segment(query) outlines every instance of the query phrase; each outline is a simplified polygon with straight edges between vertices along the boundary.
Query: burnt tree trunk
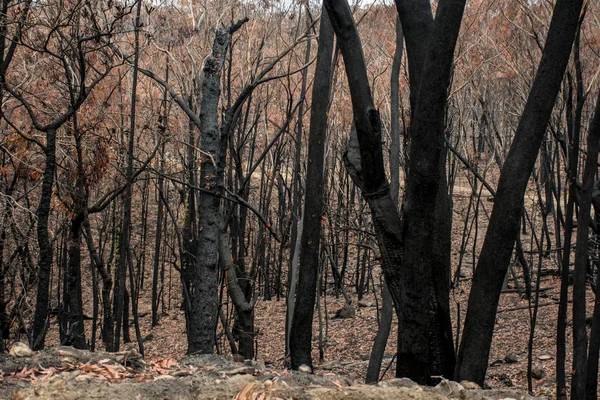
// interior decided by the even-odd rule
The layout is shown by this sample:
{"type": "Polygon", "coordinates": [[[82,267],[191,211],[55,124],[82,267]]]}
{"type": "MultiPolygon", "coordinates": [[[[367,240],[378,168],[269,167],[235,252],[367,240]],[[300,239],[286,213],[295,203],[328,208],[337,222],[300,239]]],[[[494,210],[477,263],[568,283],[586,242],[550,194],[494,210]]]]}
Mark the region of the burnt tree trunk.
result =
{"type": "MultiPolygon", "coordinates": [[[[128,144],[126,168],[125,176],[126,182],[123,207],[123,215],[122,228],[120,234],[119,254],[117,271],[118,277],[116,280],[118,284],[118,291],[116,292],[115,313],[115,321],[116,319],[113,347],[115,351],[119,351],[120,343],[120,333],[121,324],[123,324],[124,333],[128,333],[128,318],[124,318],[127,314],[127,308],[125,302],[127,264],[130,258],[131,220],[133,187],[133,163],[135,140],[134,142],[136,127],[136,109],[139,55],[139,29],[140,25],[141,1],[138,1],[136,9],[134,33],[134,54],[132,84],[130,119],[130,126],[128,134],[128,144]]],[[[129,288],[133,292],[134,288],[129,288]]],[[[129,338],[124,337],[124,341],[129,338]]]]}
{"type": "Polygon", "coordinates": [[[433,26],[423,73],[428,79],[423,81],[415,106],[412,126],[411,153],[403,223],[391,197],[383,163],[380,114],[375,110],[368,82],[360,40],[348,4],[344,1],[325,1],[326,6],[340,44],[350,88],[359,148],[349,148],[346,159],[348,169],[370,206],[377,239],[381,251],[384,271],[397,312],[400,325],[397,376],[406,376],[420,383],[432,383],[435,375],[450,376],[453,366],[453,351],[452,340],[445,337],[449,330],[443,314],[444,300],[439,298],[434,281],[434,264],[438,261],[430,249],[434,229],[441,155],[443,147],[444,113],[454,50],[464,8],[464,1],[441,1],[437,11],[437,18],[433,26]]]}
{"type": "MultiPolygon", "coordinates": [[[[597,389],[598,371],[597,366],[598,348],[597,339],[595,339],[596,367],[592,366],[592,374],[588,374],[587,345],[588,338],[586,323],[586,277],[587,273],[589,240],[589,228],[591,221],[592,194],[594,186],[594,179],[598,169],[597,165],[600,146],[600,95],[596,105],[595,115],[589,130],[588,139],[587,156],[582,179],[582,185],[580,196],[575,257],[575,263],[573,279],[573,354],[571,392],[571,399],[597,399],[597,389]]],[[[592,349],[590,345],[590,356],[592,356],[592,349]]],[[[595,309],[599,308],[596,304],[595,309]]]]}
{"type": "Polygon", "coordinates": [[[528,181],[534,166],[563,77],[569,58],[582,6],[582,0],[558,0],[555,6],[546,42],[538,70],[508,155],[501,171],[494,206],[476,270],[475,270],[462,339],[458,354],[456,378],[460,380],[468,380],[483,385],[487,368],[498,303],[504,280],[519,232],[520,220],[523,213],[523,200],[528,181]]]}
{"type": "Polygon", "coordinates": [[[307,169],[306,176],[306,194],[303,215],[303,229],[301,235],[299,261],[299,272],[295,303],[295,309],[292,320],[290,336],[290,351],[292,368],[297,369],[304,364],[312,369],[312,324],[314,313],[316,288],[319,269],[319,254],[322,224],[324,187],[325,148],[327,126],[327,113],[330,93],[333,46],[334,33],[326,11],[322,8],[314,85],[312,95],[313,101],[310,122],[307,169]]]}
{"type": "MultiPolygon", "coordinates": [[[[187,274],[185,284],[189,299],[189,317],[187,321],[188,353],[212,353],[215,345],[215,332],[218,307],[218,276],[220,219],[219,198],[203,191],[198,194],[198,242],[194,269],[187,274]]],[[[211,55],[205,58],[201,90],[202,96],[200,107],[200,148],[204,155],[201,162],[199,187],[210,191],[218,184],[217,167],[220,157],[220,134],[218,116],[218,109],[220,94],[220,78],[225,54],[231,40],[231,32],[226,29],[217,29],[211,55]]]]}
{"type": "Polygon", "coordinates": [[[49,129],[46,133],[46,143],[44,149],[46,159],[42,182],[42,190],[36,214],[38,220],[37,227],[37,236],[39,249],[38,270],[38,280],[36,302],[32,331],[33,330],[31,347],[35,350],[43,349],[48,323],[49,296],[50,284],[50,278],[53,260],[53,248],[49,234],[49,220],[56,167],[56,129],[49,129]]]}

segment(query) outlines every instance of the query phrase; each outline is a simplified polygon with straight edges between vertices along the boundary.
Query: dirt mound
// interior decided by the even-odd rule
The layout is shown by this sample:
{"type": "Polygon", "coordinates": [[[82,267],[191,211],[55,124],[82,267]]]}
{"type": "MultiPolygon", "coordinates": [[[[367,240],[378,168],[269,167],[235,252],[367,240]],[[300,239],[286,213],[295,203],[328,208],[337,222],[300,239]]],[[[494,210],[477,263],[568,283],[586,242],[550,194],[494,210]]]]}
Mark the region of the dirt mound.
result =
{"type": "Polygon", "coordinates": [[[250,361],[236,362],[232,358],[213,355],[188,356],[178,362],[172,359],[144,361],[134,350],[120,353],[91,352],[74,349],[70,347],[59,347],[32,354],[28,357],[0,356],[0,369],[2,376],[0,387],[0,398],[17,400],[34,399],[61,399],[68,400],[91,399],[133,400],[167,399],[180,400],[195,399],[236,399],[240,400],[271,399],[388,399],[439,400],[454,399],[477,400],[533,400],[537,398],[513,391],[501,390],[483,390],[469,382],[458,383],[445,380],[434,388],[420,386],[408,379],[394,379],[381,382],[377,385],[365,385],[336,374],[313,375],[285,370],[271,370],[261,362],[250,361]]]}

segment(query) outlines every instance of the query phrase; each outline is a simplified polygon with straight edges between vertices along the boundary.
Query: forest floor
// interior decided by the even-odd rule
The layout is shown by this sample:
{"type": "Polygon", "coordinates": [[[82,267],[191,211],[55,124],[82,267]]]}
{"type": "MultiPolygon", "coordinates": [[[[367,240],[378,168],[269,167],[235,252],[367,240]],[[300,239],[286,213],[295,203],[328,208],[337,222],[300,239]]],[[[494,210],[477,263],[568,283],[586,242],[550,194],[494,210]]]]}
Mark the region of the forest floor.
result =
{"type": "MultiPolygon", "coordinates": [[[[344,376],[354,382],[364,382],[372,344],[378,328],[377,299],[371,292],[362,299],[369,307],[357,307],[357,296],[350,292],[357,314],[352,318],[335,318],[336,313],[344,304],[343,297],[337,298],[332,295],[321,297],[322,325],[316,314],[313,330],[313,356],[316,374],[333,374],[344,376]],[[322,335],[323,360],[319,359],[320,331],[322,335]]],[[[505,293],[501,294],[486,383],[492,389],[516,389],[526,394],[528,387],[527,376],[528,364],[528,343],[530,332],[530,305],[528,300],[520,297],[510,281],[505,293]]],[[[539,304],[532,355],[532,388],[535,395],[555,399],[556,381],[556,318],[558,307],[560,279],[554,275],[541,276],[539,304]]],[[[284,369],[286,365],[284,357],[285,337],[284,329],[286,308],[284,299],[259,302],[256,307],[257,359],[264,361],[268,368],[284,369]]],[[[186,347],[183,312],[172,309],[168,315],[164,315],[159,326],[152,330],[151,340],[145,343],[146,358],[172,357],[178,360],[185,355],[186,347]]],[[[460,286],[452,291],[451,300],[455,338],[457,319],[463,326],[470,285],[470,271],[465,271],[466,277],[461,279],[460,286]]],[[[384,379],[393,378],[396,331],[395,317],[381,370],[388,369],[384,379]]],[[[568,313],[566,370],[570,372],[572,335],[570,306],[568,313]]],[[[151,331],[149,316],[142,319],[141,328],[143,332],[151,331]]],[[[229,348],[224,338],[221,342],[221,351],[227,355],[229,348]]],[[[592,314],[593,304],[590,300],[588,304],[588,316],[592,314]]],[[[466,270],[473,267],[466,263],[466,270]]],[[[590,293],[588,300],[594,296],[590,293]]]]}
{"type": "MultiPolygon", "coordinates": [[[[259,300],[255,308],[256,356],[257,362],[237,363],[225,356],[185,357],[187,347],[184,314],[180,309],[179,279],[174,271],[165,290],[160,325],[151,327],[150,301],[139,301],[140,329],[144,339],[145,357],[142,362],[137,358],[100,352],[91,353],[59,348],[57,323],[53,318],[47,340],[48,351],[25,359],[15,360],[9,356],[0,356],[0,399],[51,398],[77,399],[81,398],[142,399],[232,398],[237,395],[237,399],[273,398],[380,398],[401,399],[396,390],[414,389],[407,398],[434,399],[443,392],[441,385],[435,393],[425,387],[417,389],[407,381],[393,379],[396,330],[395,319],[382,367],[387,372],[379,386],[363,386],[372,344],[378,328],[378,311],[381,307],[380,267],[374,264],[368,290],[363,297],[363,307],[359,307],[352,274],[347,277],[346,286],[356,311],[353,318],[334,318],[344,304],[343,296],[336,297],[331,291],[319,298],[313,329],[313,344],[314,376],[287,371],[284,357],[286,304],[285,299],[259,300]]],[[[528,391],[528,342],[530,334],[532,304],[517,293],[515,282],[510,279],[500,299],[486,382],[489,389],[481,393],[466,390],[463,398],[483,399],[512,389],[518,392],[497,398],[522,398],[528,391]]],[[[554,252],[547,258],[543,258],[543,271],[540,281],[539,306],[531,355],[532,377],[532,393],[540,398],[555,399],[556,381],[556,320],[561,279],[555,274],[559,266],[554,252]]],[[[474,260],[472,253],[478,254],[485,233],[486,213],[482,211],[479,215],[479,227],[469,241],[462,263],[460,280],[451,293],[451,308],[455,339],[461,333],[456,326],[463,326],[469,295],[474,260]]],[[[458,222],[453,225],[453,271],[459,263],[463,222],[467,208],[468,190],[458,185],[454,197],[454,212],[458,222]]],[[[570,305],[567,320],[567,377],[571,368],[572,322],[570,305]]],[[[231,353],[219,323],[219,352],[225,355],[231,353]]],[[[527,254],[528,260],[537,277],[539,256],[527,254]]],[[[521,235],[526,250],[533,247],[533,235],[521,235]]],[[[151,285],[146,284],[140,294],[140,299],[150,299],[151,285]]],[[[136,349],[134,328],[130,326],[132,342],[122,347],[128,350],[136,349]]],[[[88,315],[91,308],[91,292],[83,294],[88,315]]],[[[592,315],[594,294],[588,293],[588,316],[592,315]]],[[[460,388],[448,383],[446,388],[458,397],[460,388]]],[[[226,316],[231,317],[231,305],[225,302],[223,311],[226,316]]],[[[86,323],[86,338],[91,338],[91,323],[86,323]]],[[[515,269],[515,274],[522,278],[522,271],[515,269]]],[[[524,283],[519,279],[520,289],[524,283]]]]}
{"type": "MultiPolygon", "coordinates": [[[[253,392],[238,399],[254,399],[277,388],[280,392],[272,398],[368,398],[399,398],[392,389],[388,397],[385,387],[406,384],[393,379],[396,330],[394,322],[382,368],[388,370],[382,383],[380,393],[368,394],[360,384],[364,381],[373,339],[377,331],[377,299],[370,291],[363,299],[363,307],[357,307],[356,293],[350,293],[357,311],[353,318],[333,318],[345,301],[332,295],[321,297],[322,323],[315,317],[314,344],[315,376],[293,373],[285,369],[284,348],[285,300],[258,301],[256,310],[257,348],[257,363],[236,363],[227,357],[185,358],[186,342],[183,312],[177,306],[162,315],[160,325],[152,329],[149,311],[141,304],[141,330],[145,335],[145,356],[142,368],[112,370],[105,363],[116,356],[100,352],[82,356],[78,362],[72,362],[58,353],[58,362],[38,362],[10,367],[10,356],[0,365],[4,378],[4,393],[18,392],[24,394],[12,398],[58,398],[73,399],[86,397],[53,397],[52,393],[68,393],[84,390],[91,381],[96,394],[85,392],[88,398],[134,399],[159,398],[178,399],[197,398],[198,393],[206,394],[204,398],[231,398],[245,388],[253,392]],[[59,390],[55,391],[47,374],[59,375],[59,390]],[[319,332],[322,332],[323,361],[319,357],[319,332]],[[115,385],[111,382],[124,381],[128,385],[115,385]],[[55,368],[50,373],[43,368],[55,368]],[[345,397],[339,393],[354,393],[345,397]],[[141,397],[130,395],[139,392],[141,397]],[[226,371],[236,370],[233,375],[226,371]]],[[[518,295],[509,283],[507,290],[501,297],[486,384],[497,392],[483,391],[486,397],[512,390],[522,394],[527,393],[528,340],[530,327],[529,302],[518,295]]],[[[555,399],[555,336],[559,280],[555,275],[542,276],[537,322],[532,356],[533,394],[542,398],[555,399]]],[[[466,270],[458,288],[452,291],[452,307],[455,325],[457,319],[463,320],[468,298],[470,271],[466,270]]],[[[567,372],[571,364],[571,326],[567,330],[567,372]]],[[[220,342],[220,351],[228,355],[228,343],[222,338],[220,342]]],[[[429,389],[422,389],[426,399],[435,399],[429,389]]],[[[135,353],[136,345],[133,341],[126,347],[135,353]]],[[[50,345],[57,345],[56,338],[49,336],[50,345]]],[[[498,398],[526,398],[504,395],[498,398]]]]}
{"type": "Polygon", "coordinates": [[[444,381],[434,388],[422,387],[407,379],[392,379],[381,382],[377,385],[364,385],[336,373],[312,374],[273,369],[262,362],[247,361],[235,362],[232,358],[213,355],[189,356],[177,361],[171,358],[148,361],[141,360],[135,352],[110,353],[76,350],[70,347],[59,347],[21,357],[3,356],[0,360],[0,364],[3,374],[0,384],[0,398],[14,400],[39,399],[52,399],[75,400],[84,399],[143,400],[166,399],[174,400],[209,399],[263,400],[288,399],[326,399],[441,400],[453,399],[476,400],[534,400],[534,397],[511,390],[483,390],[471,383],[458,384],[454,382],[444,381]]]}

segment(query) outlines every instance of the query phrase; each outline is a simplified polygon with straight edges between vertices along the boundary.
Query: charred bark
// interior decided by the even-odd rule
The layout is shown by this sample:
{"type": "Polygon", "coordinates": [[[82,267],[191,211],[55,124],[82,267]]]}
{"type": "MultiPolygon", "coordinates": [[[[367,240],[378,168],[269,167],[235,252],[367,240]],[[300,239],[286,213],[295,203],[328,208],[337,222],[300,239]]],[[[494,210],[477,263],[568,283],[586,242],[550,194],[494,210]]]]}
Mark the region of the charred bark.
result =
{"type": "Polygon", "coordinates": [[[319,267],[319,254],[322,224],[324,193],[325,148],[327,127],[327,115],[330,93],[334,32],[326,12],[322,7],[315,79],[312,94],[313,99],[310,124],[307,171],[306,176],[306,194],[303,215],[303,229],[301,234],[299,262],[299,272],[295,303],[295,310],[292,321],[290,339],[291,364],[293,369],[297,369],[304,364],[312,369],[312,323],[314,315],[315,299],[319,267]]]}
{"type": "Polygon", "coordinates": [[[567,1],[558,0],[555,6],[546,42],[538,70],[508,155],[502,168],[492,213],[473,281],[463,335],[458,354],[456,380],[468,380],[483,385],[487,368],[499,298],[504,280],[518,235],[523,208],[523,200],[528,181],[538,154],[569,58],[582,6],[582,0],[567,1]]]}

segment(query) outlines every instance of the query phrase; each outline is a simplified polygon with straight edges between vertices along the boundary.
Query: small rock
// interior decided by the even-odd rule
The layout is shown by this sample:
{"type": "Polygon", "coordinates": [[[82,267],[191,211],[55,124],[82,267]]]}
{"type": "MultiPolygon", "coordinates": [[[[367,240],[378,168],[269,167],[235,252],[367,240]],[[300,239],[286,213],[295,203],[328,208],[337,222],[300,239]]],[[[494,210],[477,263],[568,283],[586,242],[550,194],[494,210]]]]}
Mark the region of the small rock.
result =
{"type": "Polygon", "coordinates": [[[65,357],[76,358],[76,354],[72,351],[71,351],[63,348],[58,350],[58,355],[62,357],[65,357]]]}
{"type": "Polygon", "coordinates": [[[384,387],[399,388],[411,388],[417,390],[422,388],[415,382],[408,378],[396,378],[393,379],[382,381],[378,383],[378,386],[384,387]]]}
{"type": "Polygon", "coordinates": [[[190,372],[189,371],[181,370],[179,371],[175,371],[169,374],[172,376],[175,377],[189,376],[190,374],[190,372]]]}
{"type": "Polygon", "coordinates": [[[245,358],[242,355],[238,354],[234,354],[233,357],[234,362],[243,363],[245,358]]]}
{"type": "Polygon", "coordinates": [[[270,392],[273,386],[273,381],[269,379],[267,379],[262,383],[263,387],[263,388],[266,392],[270,392]]]}
{"type": "Polygon", "coordinates": [[[532,377],[537,380],[539,380],[545,377],[545,371],[541,368],[533,368],[531,372],[532,377]]]}
{"type": "Polygon", "coordinates": [[[254,366],[255,362],[253,360],[249,359],[244,359],[243,363],[245,364],[243,365],[250,366],[254,366]]]}
{"type": "Polygon", "coordinates": [[[21,342],[17,342],[12,345],[9,350],[9,354],[13,356],[14,357],[30,357],[34,354],[30,347],[26,344],[21,342]]]}
{"type": "Polygon", "coordinates": [[[25,394],[22,392],[18,390],[14,390],[14,391],[10,393],[10,397],[8,397],[12,400],[21,400],[25,399],[25,394]]]}
{"type": "Polygon", "coordinates": [[[369,308],[374,306],[374,303],[371,301],[364,300],[360,300],[359,302],[358,300],[358,306],[361,307],[365,308],[369,308]]]}
{"type": "Polygon", "coordinates": [[[248,374],[252,374],[255,372],[253,367],[244,366],[244,367],[237,368],[229,371],[226,371],[225,374],[229,375],[248,374]]]}
{"type": "Polygon", "coordinates": [[[333,319],[338,318],[344,319],[349,318],[354,318],[355,316],[355,311],[354,307],[350,304],[346,303],[341,309],[337,311],[333,319]]]}
{"type": "Polygon", "coordinates": [[[498,359],[494,361],[489,365],[492,367],[493,367],[504,364],[504,361],[499,359],[498,359]]]}
{"type": "Polygon", "coordinates": [[[64,380],[61,378],[55,375],[56,379],[52,380],[51,383],[52,388],[56,389],[60,391],[64,390],[66,384],[64,380]]]}
{"type": "Polygon", "coordinates": [[[434,391],[448,397],[457,395],[465,389],[461,384],[453,381],[443,380],[436,386],[435,385],[434,391]]]}
{"type": "Polygon", "coordinates": [[[81,371],[79,370],[76,370],[72,371],[67,371],[60,373],[60,375],[64,381],[68,381],[74,379],[81,374],[81,371]]]}
{"type": "Polygon", "coordinates": [[[266,368],[265,362],[261,360],[260,360],[256,362],[254,366],[257,371],[260,372],[264,371],[266,368]]]}
{"type": "Polygon", "coordinates": [[[500,380],[508,387],[512,387],[513,385],[513,383],[510,377],[506,374],[502,374],[501,376],[500,374],[500,380]]]}
{"type": "Polygon", "coordinates": [[[538,359],[542,361],[545,361],[553,359],[553,356],[546,354],[538,356],[538,359]]]}
{"type": "Polygon", "coordinates": [[[154,337],[153,333],[150,333],[144,338],[143,339],[144,344],[146,342],[152,341],[154,338],[154,337]]]}
{"type": "Polygon", "coordinates": [[[94,377],[90,375],[83,374],[79,374],[75,379],[75,381],[80,382],[88,382],[94,379],[94,377]]]}
{"type": "Polygon", "coordinates": [[[309,365],[303,364],[299,366],[298,371],[306,373],[312,373],[312,369],[309,365]]]}
{"type": "Polygon", "coordinates": [[[170,375],[167,374],[163,375],[155,376],[154,381],[165,380],[171,380],[176,379],[176,378],[170,375]]]}
{"type": "Polygon", "coordinates": [[[469,381],[464,380],[459,383],[466,389],[469,390],[478,390],[482,388],[476,383],[469,381]]]}
{"type": "Polygon", "coordinates": [[[507,364],[512,364],[520,362],[517,356],[513,354],[510,354],[506,356],[504,360],[507,364]]]}

